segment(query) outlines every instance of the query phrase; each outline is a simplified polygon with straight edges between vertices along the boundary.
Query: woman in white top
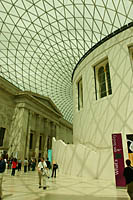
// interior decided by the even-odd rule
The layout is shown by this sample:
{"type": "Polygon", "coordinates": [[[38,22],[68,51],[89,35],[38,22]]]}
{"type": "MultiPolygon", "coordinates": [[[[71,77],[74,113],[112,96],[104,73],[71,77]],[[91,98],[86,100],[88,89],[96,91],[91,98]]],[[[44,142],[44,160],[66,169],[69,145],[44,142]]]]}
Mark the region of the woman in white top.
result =
{"type": "Polygon", "coordinates": [[[38,169],[39,183],[39,188],[41,188],[41,180],[43,176],[43,188],[45,191],[46,187],[46,179],[47,177],[45,173],[47,166],[46,161],[45,163],[44,158],[41,158],[41,160],[38,164],[38,169]]]}

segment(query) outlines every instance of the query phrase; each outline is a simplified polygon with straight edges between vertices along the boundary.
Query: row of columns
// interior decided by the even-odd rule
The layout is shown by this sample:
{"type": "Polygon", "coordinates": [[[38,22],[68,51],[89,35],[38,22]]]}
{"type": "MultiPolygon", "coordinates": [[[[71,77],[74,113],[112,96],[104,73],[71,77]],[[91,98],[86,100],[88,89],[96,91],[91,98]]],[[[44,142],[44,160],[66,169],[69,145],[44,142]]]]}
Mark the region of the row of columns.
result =
{"type": "Polygon", "coordinates": [[[27,131],[27,141],[25,157],[29,158],[30,154],[29,143],[30,145],[30,135],[33,130],[34,134],[34,148],[30,151],[33,151],[35,155],[35,158],[38,159],[40,150],[39,151],[39,146],[40,136],[42,136],[42,143],[43,145],[41,150],[42,156],[46,157],[47,155],[47,148],[50,148],[52,148],[52,137],[56,137],[56,128],[58,125],[58,124],[54,122],[49,120],[49,119],[44,118],[41,116],[33,113],[29,111],[29,119],[27,123],[28,128],[27,131]],[[35,123],[35,130],[32,129],[32,120],[34,116],[36,118],[35,123]],[[50,142],[49,147],[48,146],[48,137],[49,139],[49,144],[50,142]]]}
{"type": "Polygon", "coordinates": [[[52,147],[52,137],[54,137],[57,139],[62,139],[61,136],[60,126],[59,123],[45,118],[23,107],[17,106],[15,110],[11,127],[10,131],[10,135],[9,150],[8,149],[9,156],[13,155],[17,155],[17,157],[23,160],[24,158],[35,157],[37,160],[39,156],[39,152],[43,154],[41,156],[47,157],[47,150],[52,147]],[[30,151],[30,135],[33,131],[34,135],[34,144],[32,149],[30,151]],[[40,152],[39,147],[40,135],[42,135],[42,148],[40,152]]]}

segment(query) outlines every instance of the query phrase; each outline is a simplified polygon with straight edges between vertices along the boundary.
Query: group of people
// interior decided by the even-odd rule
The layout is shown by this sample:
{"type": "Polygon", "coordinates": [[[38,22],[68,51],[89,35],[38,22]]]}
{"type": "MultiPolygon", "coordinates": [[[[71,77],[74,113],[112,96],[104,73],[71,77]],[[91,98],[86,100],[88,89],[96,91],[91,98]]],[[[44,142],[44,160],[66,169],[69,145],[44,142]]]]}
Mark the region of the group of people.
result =
{"type": "MultiPolygon", "coordinates": [[[[52,177],[56,178],[56,170],[58,167],[57,163],[54,160],[52,164],[52,165],[48,158],[47,159],[45,162],[44,158],[42,158],[38,160],[38,165],[37,170],[38,168],[39,184],[39,188],[41,188],[41,181],[43,177],[43,188],[45,191],[46,187],[46,179],[52,177]]],[[[12,169],[11,175],[14,176],[15,176],[15,172],[16,170],[21,171],[22,163],[21,159],[19,159],[13,158],[9,160],[4,158],[4,155],[1,155],[0,158],[0,200],[2,199],[2,181],[4,172],[6,168],[8,169],[12,169]]],[[[23,162],[24,169],[24,173],[27,172],[27,168],[29,172],[31,168],[32,170],[33,171],[34,171],[36,166],[36,160],[34,159],[31,160],[30,158],[28,161],[26,157],[23,162]]]]}
{"type": "MultiPolygon", "coordinates": [[[[45,190],[47,188],[46,183],[46,179],[52,177],[56,178],[56,170],[58,169],[58,165],[54,160],[51,167],[51,165],[50,161],[47,159],[45,162],[44,158],[41,158],[38,163],[38,170],[39,184],[39,188],[41,188],[42,187],[41,183],[43,178],[43,189],[45,190]],[[52,176],[51,174],[52,171],[52,176]]],[[[124,169],[123,175],[125,178],[127,187],[127,191],[131,199],[132,200],[133,200],[133,167],[131,166],[131,162],[128,158],[126,161],[127,168],[126,166],[124,169]]],[[[6,168],[6,163],[3,156],[1,156],[0,159],[0,200],[2,199],[2,184],[3,174],[6,168]]],[[[19,159],[14,158],[13,160],[12,158],[12,174],[14,177],[16,168],[19,170],[17,171],[21,170],[22,161],[19,159]]],[[[30,166],[32,166],[32,161],[29,162],[27,159],[27,157],[24,161],[24,172],[27,172],[27,166],[30,171],[29,164],[30,162],[30,166]]],[[[34,160],[33,162],[34,162],[33,172],[34,170],[36,165],[34,160]]]]}
{"type": "Polygon", "coordinates": [[[32,171],[35,171],[36,164],[36,160],[34,159],[30,160],[32,159],[27,160],[27,158],[25,158],[23,163],[22,162],[22,160],[20,159],[13,158],[9,160],[7,160],[7,169],[12,169],[11,175],[14,176],[15,176],[15,172],[16,170],[21,171],[22,165],[23,164],[24,168],[24,173],[28,172],[26,171],[28,170],[29,172],[32,168],[32,171]]]}

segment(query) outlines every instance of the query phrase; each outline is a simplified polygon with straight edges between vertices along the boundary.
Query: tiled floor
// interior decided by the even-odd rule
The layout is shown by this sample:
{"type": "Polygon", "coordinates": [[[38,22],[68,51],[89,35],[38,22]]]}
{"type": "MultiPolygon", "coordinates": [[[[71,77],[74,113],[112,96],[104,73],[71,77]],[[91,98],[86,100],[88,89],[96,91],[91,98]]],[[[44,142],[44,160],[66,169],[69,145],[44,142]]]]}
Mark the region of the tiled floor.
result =
{"type": "Polygon", "coordinates": [[[56,179],[47,179],[47,189],[45,192],[41,187],[39,190],[38,185],[38,178],[37,171],[33,172],[29,172],[25,174],[22,172],[13,177],[10,174],[10,169],[5,172],[3,183],[3,199],[8,200],[128,200],[129,198],[127,194],[126,189],[116,189],[115,186],[111,183],[106,181],[96,180],[88,180],[84,178],[80,178],[67,176],[63,176],[59,174],[58,175],[56,179]]]}

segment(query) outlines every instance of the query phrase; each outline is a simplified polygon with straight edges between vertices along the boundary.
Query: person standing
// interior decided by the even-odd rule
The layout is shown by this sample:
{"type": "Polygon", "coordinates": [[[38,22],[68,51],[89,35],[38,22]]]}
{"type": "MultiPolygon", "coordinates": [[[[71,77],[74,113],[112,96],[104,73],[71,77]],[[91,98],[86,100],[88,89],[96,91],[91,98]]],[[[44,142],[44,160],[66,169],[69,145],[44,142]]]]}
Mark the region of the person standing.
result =
{"type": "Polygon", "coordinates": [[[30,171],[31,167],[32,160],[30,158],[28,161],[28,171],[30,171]]]}
{"type": "Polygon", "coordinates": [[[17,165],[17,159],[15,157],[12,162],[12,171],[11,175],[14,176],[15,176],[15,172],[17,165]]]}
{"type": "Polygon", "coordinates": [[[46,161],[48,173],[48,178],[50,178],[50,174],[51,164],[48,158],[47,159],[46,161]]]}
{"type": "Polygon", "coordinates": [[[127,168],[126,166],[124,169],[124,173],[123,174],[126,180],[127,190],[127,191],[129,195],[131,200],[133,200],[133,167],[131,166],[131,162],[128,158],[126,161],[127,168]]]}
{"type": "Polygon", "coordinates": [[[41,180],[43,176],[43,188],[45,191],[46,187],[46,179],[47,177],[46,172],[47,168],[46,170],[47,166],[47,165],[45,161],[44,162],[44,158],[41,158],[41,160],[38,164],[38,169],[39,183],[39,188],[41,188],[41,180]]]}
{"type": "Polygon", "coordinates": [[[36,163],[34,159],[32,159],[31,165],[32,171],[35,171],[36,163]]]}
{"type": "Polygon", "coordinates": [[[3,174],[6,168],[6,164],[3,158],[3,156],[0,156],[0,200],[2,199],[2,186],[3,174]]]}
{"type": "Polygon", "coordinates": [[[28,172],[27,171],[28,162],[27,158],[25,158],[24,163],[24,173],[28,172]]]}
{"type": "Polygon", "coordinates": [[[21,171],[21,161],[22,163],[21,159],[18,159],[18,171],[21,171]]]}

